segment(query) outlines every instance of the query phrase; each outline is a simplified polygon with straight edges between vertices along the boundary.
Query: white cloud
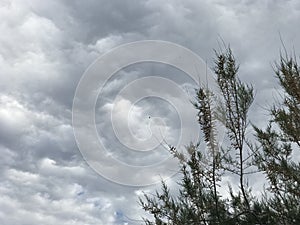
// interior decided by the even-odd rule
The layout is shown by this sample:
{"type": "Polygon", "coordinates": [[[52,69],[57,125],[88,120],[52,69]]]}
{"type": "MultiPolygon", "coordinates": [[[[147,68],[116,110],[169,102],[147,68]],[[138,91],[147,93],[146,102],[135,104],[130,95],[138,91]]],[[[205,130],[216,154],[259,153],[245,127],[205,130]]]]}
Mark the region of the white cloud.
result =
{"type": "MultiPolygon", "coordinates": [[[[210,63],[213,56],[212,48],[218,48],[218,35],[231,45],[241,64],[240,70],[242,79],[253,83],[257,89],[257,104],[254,108],[254,119],[260,124],[265,123],[265,118],[255,116],[259,113],[266,114],[263,108],[268,105],[275,94],[276,85],[270,64],[276,59],[281,45],[279,31],[288,50],[294,47],[296,54],[300,51],[298,26],[300,5],[298,0],[240,1],[233,0],[227,1],[218,0],[212,1],[160,1],[156,0],[144,1],[71,1],[38,1],[6,0],[0,2],[0,149],[1,156],[0,191],[0,223],[9,225],[64,224],[140,224],[126,218],[139,219],[143,212],[136,202],[141,190],[116,185],[98,176],[85,162],[77,149],[71,125],[71,106],[76,85],[87,66],[101,54],[122,43],[144,39],[159,39],[176,42],[193,50],[210,63]]],[[[133,132],[131,137],[146,138],[151,134],[145,129],[149,124],[145,108],[162,114],[170,111],[152,109],[150,104],[132,106],[132,102],[125,98],[115,103],[117,120],[122,128],[127,128],[128,120],[133,132]]],[[[117,78],[108,83],[106,90],[107,104],[100,104],[99,113],[107,115],[112,106],[112,99],[123,86],[141,75],[138,69],[131,73],[120,71],[122,79],[117,78]]],[[[167,126],[154,122],[158,130],[164,126],[166,134],[172,136],[172,129],[177,116],[166,116],[163,121],[167,126]]],[[[173,90],[164,90],[184,109],[188,108],[189,102],[183,103],[173,90]]],[[[130,157],[140,163],[145,161],[133,157],[125,151],[121,156],[130,157]]],[[[191,117],[191,111],[187,110],[180,116],[186,118],[191,117]]],[[[131,96],[142,91],[143,87],[131,90],[131,96]]],[[[188,124],[181,129],[187,133],[193,124],[188,124]]],[[[154,160],[161,158],[161,153],[152,155],[154,160]]],[[[105,135],[110,136],[112,131],[107,128],[105,135]]],[[[133,141],[124,133],[127,138],[127,144],[133,141]]],[[[144,176],[137,172],[136,179],[144,176]]],[[[147,189],[150,193],[156,186],[147,189]]],[[[149,174],[153,178],[157,175],[149,174]]]]}
{"type": "Polygon", "coordinates": [[[89,49],[90,48],[97,51],[98,53],[102,54],[110,50],[115,47],[121,43],[122,43],[122,38],[123,37],[119,36],[112,35],[98,40],[97,40],[95,44],[93,45],[89,45],[89,49]]]}

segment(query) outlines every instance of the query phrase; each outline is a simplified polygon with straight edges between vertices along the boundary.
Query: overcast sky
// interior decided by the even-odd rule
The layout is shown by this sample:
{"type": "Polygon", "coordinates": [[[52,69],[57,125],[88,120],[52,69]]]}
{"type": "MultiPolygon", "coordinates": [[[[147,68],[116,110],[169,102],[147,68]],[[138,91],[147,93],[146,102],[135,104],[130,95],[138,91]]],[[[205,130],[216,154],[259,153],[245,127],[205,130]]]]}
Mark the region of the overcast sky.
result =
{"type": "MultiPolygon", "coordinates": [[[[251,111],[250,117],[255,124],[263,125],[267,114],[265,109],[271,105],[276,94],[277,83],[271,66],[278,57],[282,46],[280,34],[287,50],[295,50],[298,57],[300,50],[300,2],[296,0],[187,0],[183,1],[135,0],[75,0],[71,1],[59,0],[44,1],[36,0],[0,0],[0,198],[0,225],[51,225],[55,224],[76,225],[88,224],[107,225],[137,224],[143,212],[137,203],[141,191],[153,191],[160,186],[134,187],[119,184],[96,173],[83,158],[76,143],[72,126],[72,105],[75,91],[81,77],[88,66],[104,53],[119,45],[135,41],[151,39],[169,41],[183,46],[197,53],[209,66],[213,66],[214,49],[218,49],[221,39],[230,44],[240,65],[240,76],[242,80],[253,84],[256,92],[256,99],[251,111]]],[[[162,131],[165,138],[169,143],[176,143],[178,134],[183,130],[186,134],[193,129],[195,114],[189,101],[184,101],[180,93],[168,88],[153,77],[143,83],[147,88],[138,83],[128,87],[123,94],[119,93],[122,88],[138,78],[160,75],[173,81],[189,93],[193,86],[191,81],[174,68],[146,63],[130,66],[114,74],[104,87],[102,99],[98,99],[95,109],[96,113],[96,122],[100,137],[109,154],[128,164],[137,166],[136,179],[159,177],[160,174],[144,174],[139,171],[140,166],[151,164],[168,158],[168,153],[159,147],[152,151],[138,151],[156,143],[157,137],[137,146],[131,146],[135,142],[130,137],[135,137],[142,140],[162,131]],[[145,98],[132,105],[130,96],[138,96],[144,89],[149,96],[158,92],[172,100],[171,104],[163,98],[145,98]],[[112,107],[115,115],[116,127],[109,120],[112,107]],[[129,125],[133,129],[131,135],[121,129],[129,125]],[[172,106],[173,103],[185,110],[180,113],[172,106]],[[184,126],[177,121],[191,118],[184,126]],[[118,135],[114,134],[114,128],[118,130],[118,135]]],[[[119,176],[126,177],[125,171],[117,171],[119,176]]],[[[191,134],[191,141],[195,141],[195,137],[191,134]]],[[[112,173],[116,172],[112,165],[112,173]]]]}

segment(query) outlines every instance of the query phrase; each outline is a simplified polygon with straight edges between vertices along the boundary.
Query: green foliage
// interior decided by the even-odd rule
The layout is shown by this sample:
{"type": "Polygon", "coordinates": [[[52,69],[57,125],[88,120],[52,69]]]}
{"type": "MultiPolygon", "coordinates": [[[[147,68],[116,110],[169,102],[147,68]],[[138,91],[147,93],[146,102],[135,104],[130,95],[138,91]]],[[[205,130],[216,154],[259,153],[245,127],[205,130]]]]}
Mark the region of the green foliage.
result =
{"type": "Polygon", "coordinates": [[[262,151],[255,155],[255,160],[257,165],[266,175],[269,185],[268,189],[271,195],[266,201],[266,205],[270,208],[280,224],[300,224],[300,167],[299,160],[295,159],[299,154],[300,146],[300,81],[299,66],[294,58],[283,58],[281,55],[280,63],[276,65],[276,75],[284,91],[283,102],[278,106],[274,105],[271,111],[271,119],[269,125],[265,131],[254,126],[257,138],[262,147],[262,151]]]}
{"type": "Polygon", "coordinates": [[[162,190],[153,196],[145,194],[140,200],[142,208],[153,216],[153,220],[144,219],[146,225],[188,225],[239,224],[243,225],[266,224],[300,224],[300,165],[296,158],[299,154],[300,142],[300,70],[294,58],[280,58],[280,63],[276,65],[276,74],[284,92],[283,101],[279,106],[275,105],[270,111],[271,117],[268,127],[264,130],[254,126],[255,135],[258,143],[252,144],[247,140],[246,131],[249,123],[247,115],[254,98],[252,86],[242,83],[238,77],[238,66],[230,48],[224,52],[216,53],[216,57],[214,71],[217,77],[217,81],[221,94],[221,98],[217,99],[212,92],[202,87],[199,88],[194,105],[198,112],[198,120],[207,148],[205,152],[198,144],[190,144],[185,155],[176,151],[175,147],[170,147],[170,152],[179,160],[181,171],[181,177],[178,195],[172,197],[166,183],[162,182],[162,190]],[[267,188],[260,198],[253,197],[247,183],[247,175],[253,166],[265,175],[267,188]],[[229,187],[229,197],[221,196],[219,191],[222,178],[227,173],[231,173],[239,179],[239,190],[235,192],[229,187]],[[216,127],[216,122],[221,122],[225,127],[229,142],[225,145],[219,146],[216,127]]]}

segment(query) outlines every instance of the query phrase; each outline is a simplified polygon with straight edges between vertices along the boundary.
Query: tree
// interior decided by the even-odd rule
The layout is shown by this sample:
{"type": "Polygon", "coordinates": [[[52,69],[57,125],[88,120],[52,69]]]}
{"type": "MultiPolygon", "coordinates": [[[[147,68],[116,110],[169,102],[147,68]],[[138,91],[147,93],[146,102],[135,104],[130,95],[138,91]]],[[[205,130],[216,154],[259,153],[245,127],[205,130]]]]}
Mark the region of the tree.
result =
{"type": "Polygon", "coordinates": [[[178,196],[171,196],[170,191],[165,182],[162,181],[162,190],[155,193],[154,197],[146,194],[140,200],[141,205],[145,211],[153,215],[154,220],[144,219],[145,224],[167,225],[236,224],[300,224],[300,164],[292,159],[293,150],[299,150],[300,144],[300,70],[295,59],[280,57],[280,63],[276,65],[276,74],[285,94],[283,104],[276,106],[272,106],[270,124],[265,131],[254,126],[255,133],[258,143],[253,145],[246,137],[246,132],[249,122],[247,117],[249,109],[253,101],[253,90],[252,86],[242,83],[238,77],[238,66],[230,48],[226,48],[224,52],[216,52],[216,57],[214,69],[222,96],[219,100],[211,91],[203,87],[199,87],[194,105],[198,111],[198,120],[208,151],[201,150],[199,143],[190,145],[186,148],[187,154],[180,153],[174,147],[170,146],[170,151],[178,160],[180,164],[181,179],[179,183],[180,188],[178,196]],[[254,166],[265,175],[269,187],[262,195],[260,199],[253,197],[247,183],[247,175],[254,166]],[[230,197],[221,196],[219,191],[222,178],[226,173],[231,173],[239,177],[239,191],[234,193],[229,186],[230,197]],[[220,146],[217,140],[216,123],[222,122],[226,129],[229,142],[226,146],[220,146]]]}
{"type": "Polygon", "coordinates": [[[257,138],[263,150],[255,155],[256,163],[261,171],[265,173],[269,183],[269,190],[271,197],[267,199],[266,206],[272,211],[272,216],[277,218],[280,224],[300,224],[300,170],[299,157],[300,143],[300,75],[299,73],[300,69],[295,58],[286,56],[286,57],[281,56],[279,64],[276,64],[275,73],[284,92],[283,97],[283,102],[271,109],[271,119],[267,128],[265,131],[254,126],[257,138]]]}

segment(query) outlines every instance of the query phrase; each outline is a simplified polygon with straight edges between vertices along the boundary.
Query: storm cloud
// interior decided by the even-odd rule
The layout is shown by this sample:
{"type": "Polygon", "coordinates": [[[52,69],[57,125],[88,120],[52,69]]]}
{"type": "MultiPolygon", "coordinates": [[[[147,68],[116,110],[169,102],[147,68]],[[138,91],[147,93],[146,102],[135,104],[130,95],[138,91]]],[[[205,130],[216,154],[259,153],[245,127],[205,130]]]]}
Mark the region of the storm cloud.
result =
{"type": "MultiPolygon", "coordinates": [[[[200,1],[192,0],[183,1],[171,0],[164,1],[154,0],[78,1],[1,0],[0,5],[0,189],[0,223],[5,225],[70,224],[101,224],[106,225],[139,224],[143,213],[136,200],[142,191],[152,191],[160,186],[133,187],[116,184],[98,175],[84,160],[77,146],[72,127],[72,104],[76,88],[85,70],[100,56],[116,46],[130,42],[149,39],[169,41],[179,44],[195,52],[211,67],[213,62],[214,49],[218,49],[222,43],[221,39],[230,44],[240,64],[240,74],[243,81],[252,83],[256,91],[256,98],[250,116],[254,123],[264,126],[266,113],[265,109],[271,105],[278,86],[272,68],[273,61],[277,59],[284,41],[286,49],[300,53],[299,37],[300,3],[296,0],[239,1],[235,0],[204,0],[200,1]]],[[[96,121],[99,129],[107,127],[107,131],[103,137],[112,153],[130,163],[138,165],[145,162],[153,162],[162,157],[168,157],[166,152],[153,154],[143,158],[134,158],[134,153],[124,153],[122,146],[113,135],[114,129],[108,126],[106,118],[114,98],[123,86],[140,77],[172,73],[180,76],[180,72],[173,69],[155,65],[134,65],[118,72],[105,86],[105,102],[96,102],[96,121]]],[[[151,134],[143,129],[149,123],[149,117],[160,117],[170,142],[176,140],[179,116],[197,118],[190,102],[180,102],[181,106],[187,109],[185,115],[177,115],[176,110],[157,99],[152,98],[139,102],[132,110],[132,126],[139,132],[135,134],[143,138],[151,134]]],[[[117,120],[122,121],[122,110],[129,106],[125,98],[121,99],[114,105],[119,112],[117,120]]],[[[178,78],[178,85],[190,88],[187,80],[178,78]]],[[[131,95],[138,94],[140,89],[133,89],[131,95]]],[[[176,94],[170,90],[169,94],[175,98],[176,94]]],[[[137,171],[137,175],[144,176],[137,171]]],[[[175,177],[170,183],[175,182],[175,177]]]]}

